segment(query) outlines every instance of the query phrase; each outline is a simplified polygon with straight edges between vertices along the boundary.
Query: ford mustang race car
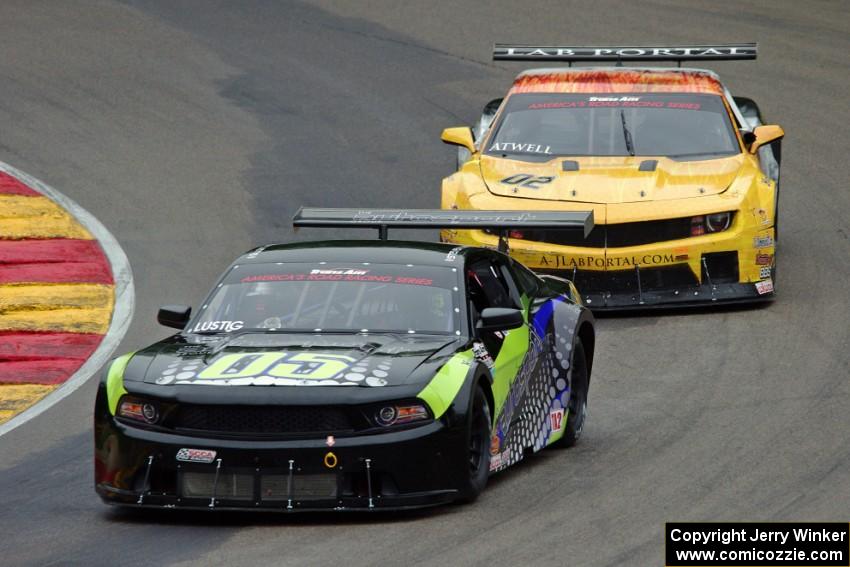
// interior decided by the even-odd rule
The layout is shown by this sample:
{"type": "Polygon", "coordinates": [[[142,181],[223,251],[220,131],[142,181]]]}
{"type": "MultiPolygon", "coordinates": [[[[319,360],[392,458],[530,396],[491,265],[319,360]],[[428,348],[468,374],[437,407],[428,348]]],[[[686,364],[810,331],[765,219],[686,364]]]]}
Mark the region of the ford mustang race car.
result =
{"type": "MultiPolygon", "coordinates": [[[[489,102],[475,128],[450,128],[443,131],[442,141],[459,146],[459,170],[443,181],[441,206],[445,209],[594,210],[595,228],[587,239],[559,230],[513,230],[509,236],[510,254],[535,271],[572,278],[588,307],[597,310],[759,301],[774,295],[781,127],[764,124],[755,101],[730,95],[715,73],[700,69],[613,66],[534,69],[519,74],[504,99],[489,102]]],[[[756,44],[672,47],[547,47],[496,45],[493,59],[533,61],[639,61],[755,59],[756,44]]],[[[443,241],[471,245],[494,246],[498,237],[487,230],[443,230],[443,241]]]]}
{"type": "Polygon", "coordinates": [[[402,509],[475,499],[491,474],[515,464],[528,452],[554,445],[570,446],[578,440],[584,426],[595,342],[594,320],[569,281],[549,276],[539,277],[503,253],[486,248],[386,240],[388,228],[464,227],[496,231],[554,229],[586,234],[592,226],[591,213],[541,213],[302,209],[295,217],[295,226],[375,227],[381,240],[334,241],[263,246],[244,254],[227,269],[194,316],[186,305],[160,308],[158,321],[181,332],[148,347],[119,357],[109,365],[98,388],[95,407],[95,489],[105,502],[129,506],[290,511],[402,509]]]}

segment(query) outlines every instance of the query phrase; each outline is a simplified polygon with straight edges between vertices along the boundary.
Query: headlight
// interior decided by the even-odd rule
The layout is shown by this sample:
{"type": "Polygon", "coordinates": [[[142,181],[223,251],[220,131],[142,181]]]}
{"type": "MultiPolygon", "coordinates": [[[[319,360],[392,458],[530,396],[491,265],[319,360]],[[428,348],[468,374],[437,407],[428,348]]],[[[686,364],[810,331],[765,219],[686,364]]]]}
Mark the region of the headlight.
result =
{"type": "Polygon", "coordinates": [[[715,213],[693,217],[691,220],[691,236],[699,236],[708,233],[715,233],[727,230],[731,225],[733,214],[732,212],[723,212],[719,213],[715,213]]]}
{"type": "Polygon", "coordinates": [[[374,420],[376,424],[382,427],[387,427],[412,423],[412,422],[428,420],[430,417],[427,407],[422,404],[395,404],[381,407],[374,413],[374,420]]]}
{"type": "Polygon", "coordinates": [[[138,399],[124,397],[119,405],[117,416],[148,424],[154,424],[159,420],[160,414],[159,408],[155,403],[138,399]]]}

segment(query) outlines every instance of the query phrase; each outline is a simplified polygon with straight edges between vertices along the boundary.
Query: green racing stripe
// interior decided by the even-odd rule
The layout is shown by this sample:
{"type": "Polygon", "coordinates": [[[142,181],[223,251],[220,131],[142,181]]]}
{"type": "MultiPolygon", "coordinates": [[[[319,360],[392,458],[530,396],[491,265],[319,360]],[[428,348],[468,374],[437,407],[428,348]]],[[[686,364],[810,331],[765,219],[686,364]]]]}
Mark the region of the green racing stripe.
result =
{"type": "Polygon", "coordinates": [[[118,401],[122,395],[127,394],[123,381],[124,372],[130,360],[136,352],[130,352],[115,359],[110,366],[107,375],[106,385],[108,405],[111,414],[115,415],[117,408],[118,401]]]}
{"type": "Polygon", "coordinates": [[[529,331],[528,324],[530,300],[524,293],[521,299],[523,315],[527,324],[505,333],[505,338],[495,360],[494,368],[490,369],[493,375],[493,393],[495,406],[493,415],[499,416],[502,410],[508,394],[527,355],[529,346],[529,331]]]}
{"type": "Polygon", "coordinates": [[[432,411],[435,419],[441,417],[448,409],[464,383],[474,356],[472,349],[457,353],[438,371],[434,377],[417,396],[428,404],[432,411]]]}

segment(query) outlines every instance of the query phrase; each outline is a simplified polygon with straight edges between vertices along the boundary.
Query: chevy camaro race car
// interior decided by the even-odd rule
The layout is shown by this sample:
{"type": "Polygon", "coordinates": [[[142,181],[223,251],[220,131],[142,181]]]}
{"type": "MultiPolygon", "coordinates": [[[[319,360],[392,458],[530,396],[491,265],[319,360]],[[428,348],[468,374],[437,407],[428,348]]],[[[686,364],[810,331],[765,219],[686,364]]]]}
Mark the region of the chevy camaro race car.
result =
{"type": "Polygon", "coordinates": [[[403,509],[476,498],[490,474],[515,464],[529,451],[577,442],[584,425],[595,340],[593,316],[581,304],[571,283],[556,277],[536,275],[505,254],[486,248],[386,240],[387,228],[456,226],[497,231],[563,228],[584,235],[593,226],[591,213],[542,213],[301,209],[295,219],[295,226],[375,227],[382,240],[334,241],[265,246],[246,253],[227,269],[193,318],[189,306],[162,307],[157,317],[162,324],[181,329],[178,334],[111,362],[98,388],[95,409],[95,489],[105,502],[132,506],[293,511],[403,509]]]}
{"type": "MultiPolygon", "coordinates": [[[[597,310],[758,301],[773,297],[778,210],[781,127],[763,124],[757,105],[750,99],[731,96],[713,71],[667,67],[644,68],[616,66],[532,69],[518,75],[505,98],[489,102],[475,128],[450,128],[443,131],[442,141],[459,146],[459,170],[442,182],[442,209],[594,210],[595,228],[588,238],[557,230],[515,230],[510,233],[510,254],[537,272],[557,274],[573,280],[588,307],[597,310]]],[[[756,44],[676,47],[572,47],[496,46],[493,59],[535,61],[590,61],[755,59],[756,44]]],[[[486,230],[443,230],[443,241],[477,246],[495,245],[497,237],[486,230]]]]}

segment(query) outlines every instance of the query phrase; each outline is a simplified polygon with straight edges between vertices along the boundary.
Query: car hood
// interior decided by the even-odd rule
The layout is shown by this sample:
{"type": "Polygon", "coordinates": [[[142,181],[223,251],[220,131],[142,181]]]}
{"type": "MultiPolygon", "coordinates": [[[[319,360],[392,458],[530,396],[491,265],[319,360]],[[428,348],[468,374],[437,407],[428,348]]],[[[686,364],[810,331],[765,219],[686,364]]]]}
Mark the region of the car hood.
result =
{"type": "Polygon", "coordinates": [[[353,335],[261,334],[254,333],[224,337],[173,337],[136,354],[125,377],[133,381],[133,374],[144,382],[161,386],[184,385],[247,386],[349,386],[372,387],[403,385],[429,381],[442,363],[461,346],[459,338],[444,336],[413,336],[386,334],[353,335]]]}
{"type": "Polygon", "coordinates": [[[677,161],[663,157],[590,157],[558,158],[543,162],[533,162],[482,155],[480,159],[481,175],[490,192],[498,195],[521,198],[607,204],[681,199],[719,194],[726,191],[741,171],[745,158],[742,153],[734,156],[694,161],[677,161]]]}

